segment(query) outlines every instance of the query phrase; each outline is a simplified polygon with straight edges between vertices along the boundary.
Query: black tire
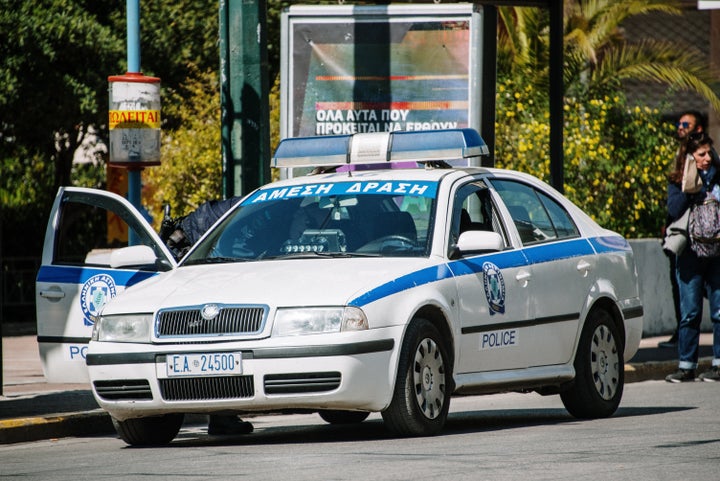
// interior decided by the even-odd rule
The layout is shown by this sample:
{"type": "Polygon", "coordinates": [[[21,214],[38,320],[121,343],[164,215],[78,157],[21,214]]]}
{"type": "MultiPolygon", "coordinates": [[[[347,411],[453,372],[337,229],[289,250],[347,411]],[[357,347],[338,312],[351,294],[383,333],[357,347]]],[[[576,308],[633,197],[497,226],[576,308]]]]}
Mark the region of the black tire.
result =
{"type": "Polygon", "coordinates": [[[389,406],[382,414],[387,429],[392,433],[399,436],[427,436],[436,434],[442,430],[447,419],[452,383],[452,373],[446,344],[439,332],[428,320],[417,318],[409,325],[403,342],[399,360],[397,377],[392,400],[389,406]]]}
{"type": "Polygon", "coordinates": [[[123,421],[119,421],[114,418],[112,420],[114,426],[121,439],[126,443],[132,446],[154,446],[165,445],[171,442],[178,433],[183,423],[184,414],[169,414],[161,416],[129,419],[123,421]]]}
{"type": "Polygon", "coordinates": [[[573,417],[587,419],[610,417],[617,409],[622,396],[624,384],[624,363],[623,354],[624,348],[616,325],[607,311],[599,309],[590,312],[582,332],[574,364],[576,376],[571,386],[560,394],[564,406],[573,417]]]}
{"type": "Polygon", "coordinates": [[[362,422],[369,416],[370,412],[335,410],[322,410],[318,413],[323,420],[330,424],[356,424],[362,422]]]}

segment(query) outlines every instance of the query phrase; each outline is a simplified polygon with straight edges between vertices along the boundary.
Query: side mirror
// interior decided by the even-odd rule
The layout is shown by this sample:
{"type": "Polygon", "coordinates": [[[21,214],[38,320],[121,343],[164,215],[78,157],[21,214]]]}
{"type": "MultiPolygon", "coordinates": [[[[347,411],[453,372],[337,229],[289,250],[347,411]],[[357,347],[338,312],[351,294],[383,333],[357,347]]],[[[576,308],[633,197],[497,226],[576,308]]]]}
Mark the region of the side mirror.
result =
{"type": "Polygon", "coordinates": [[[138,245],[117,249],[112,252],[110,256],[110,264],[111,268],[133,267],[148,266],[155,266],[158,259],[153,249],[145,245],[138,245]]]}
{"type": "Polygon", "coordinates": [[[505,246],[502,238],[498,233],[490,231],[467,231],[462,233],[459,237],[455,251],[457,256],[470,253],[489,252],[494,252],[503,250],[505,246]]]}

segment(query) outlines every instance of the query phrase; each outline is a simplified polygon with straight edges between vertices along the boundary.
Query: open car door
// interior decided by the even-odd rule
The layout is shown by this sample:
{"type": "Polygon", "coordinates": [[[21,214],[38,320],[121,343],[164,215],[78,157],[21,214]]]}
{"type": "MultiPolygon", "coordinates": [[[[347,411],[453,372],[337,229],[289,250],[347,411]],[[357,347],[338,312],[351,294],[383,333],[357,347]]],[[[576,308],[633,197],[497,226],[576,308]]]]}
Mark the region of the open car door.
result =
{"type": "Polygon", "coordinates": [[[41,265],[36,282],[36,303],[38,343],[44,373],[49,383],[88,383],[85,355],[96,316],[104,304],[128,287],[154,276],[160,272],[175,269],[176,263],[172,255],[150,225],[126,199],[110,192],[93,189],[64,187],[59,190],[52,209],[46,231],[41,265]],[[136,265],[128,265],[128,258],[137,259],[136,265]]]}

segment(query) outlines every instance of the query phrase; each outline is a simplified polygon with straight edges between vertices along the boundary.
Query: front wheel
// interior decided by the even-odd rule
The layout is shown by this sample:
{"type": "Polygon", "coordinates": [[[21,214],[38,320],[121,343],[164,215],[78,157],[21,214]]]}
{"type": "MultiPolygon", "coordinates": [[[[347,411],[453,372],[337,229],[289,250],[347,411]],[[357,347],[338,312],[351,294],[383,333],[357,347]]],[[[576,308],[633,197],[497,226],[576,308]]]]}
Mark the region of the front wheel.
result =
{"type": "Polygon", "coordinates": [[[164,445],[170,443],[178,433],[183,423],[184,414],[169,414],[161,416],[129,419],[122,421],[112,418],[113,424],[117,432],[123,441],[132,446],[155,446],[164,445]]]}
{"type": "Polygon", "coordinates": [[[382,414],[386,427],[393,433],[400,436],[425,436],[437,434],[443,427],[447,418],[452,385],[451,368],[446,343],[435,326],[425,319],[416,319],[408,327],[400,354],[397,377],[392,401],[389,406],[382,414]]]}
{"type": "Polygon", "coordinates": [[[608,417],[617,410],[622,396],[624,384],[624,371],[623,348],[616,324],[606,310],[595,310],[589,314],[582,332],[574,364],[576,376],[571,386],[561,393],[562,402],[570,414],[577,418],[587,419],[608,417]]]}

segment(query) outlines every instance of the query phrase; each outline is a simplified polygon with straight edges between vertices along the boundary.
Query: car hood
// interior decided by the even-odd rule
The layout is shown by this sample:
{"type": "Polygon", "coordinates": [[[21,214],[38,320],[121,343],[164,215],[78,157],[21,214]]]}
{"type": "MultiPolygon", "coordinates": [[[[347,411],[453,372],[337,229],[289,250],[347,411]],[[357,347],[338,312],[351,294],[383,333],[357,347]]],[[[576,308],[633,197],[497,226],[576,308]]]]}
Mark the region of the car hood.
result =
{"type": "Polygon", "coordinates": [[[179,267],[173,271],[161,274],[127,289],[104,307],[104,314],[136,312],[154,312],[158,309],[199,305],[207,303],[232,304],[262,304],[272,306],[344,305],[374,288],[416,271],[434,264],[426,258],[385,258],[341,259],[298,259],[179,267]]]}

